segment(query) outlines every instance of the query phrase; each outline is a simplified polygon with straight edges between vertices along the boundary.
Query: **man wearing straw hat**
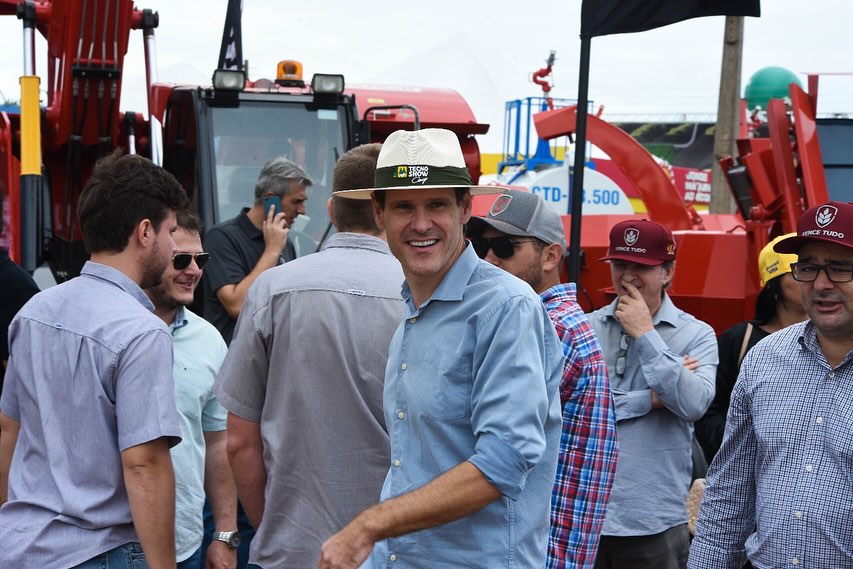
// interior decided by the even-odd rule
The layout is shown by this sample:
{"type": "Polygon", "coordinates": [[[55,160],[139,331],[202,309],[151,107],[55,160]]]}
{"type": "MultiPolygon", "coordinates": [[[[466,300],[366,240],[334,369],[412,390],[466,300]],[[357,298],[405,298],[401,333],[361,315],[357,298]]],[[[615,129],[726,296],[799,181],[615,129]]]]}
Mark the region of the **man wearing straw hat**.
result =
{"type": "Polygon", "coordinates": [[[323,544],[319,569],[357,568],[370,556],[367,567],[544,567],[549,527],[550,495],[554,480],[561,424],[558,390],[562,366],[561,345],[540,300],[526,283],[478,258],[464,238],[464,227],[471,215],[471,193],[494,193],[500,188],[473,186],[456,135],[440,128],[412,132],[396,131],[386,140],[378,160],[374,188],[338,193],[343,197],[372,199],[377,224],[385,230],[392,253],[400,260],[406,280],[403,287],[405,317],[391,341],[385,379],[384,412],[391,439],[391,465],[381,493],[382,502],[361,512],[350,524],[323,544]]]}

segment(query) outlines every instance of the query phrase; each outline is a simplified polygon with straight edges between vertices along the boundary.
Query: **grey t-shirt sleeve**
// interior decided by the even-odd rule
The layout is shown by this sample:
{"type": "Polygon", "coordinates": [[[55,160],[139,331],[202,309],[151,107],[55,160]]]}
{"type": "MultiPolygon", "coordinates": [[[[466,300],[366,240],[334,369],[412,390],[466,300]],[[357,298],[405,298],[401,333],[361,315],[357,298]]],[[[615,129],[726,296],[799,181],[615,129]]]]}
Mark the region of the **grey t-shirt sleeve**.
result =
{"type": "MultiPolygon", "coordinates": [[[[230,412],[244,419],[255,422],[260,422],[266,394],[268,377],[270,373],[268,348],[271,335],[269,321],[269,306],[266,300],[259,308],[256,299],[257,281],[251,288],[244,302],[230,347],[217,377],[214,392],[220,403],[230,412]]],[[[281,374],[282,370],[278,370],[274,373],[281,374]]]]}
{"type": "Polygon", "coordinates": [[[115,406],[119,451],[166,436],[170,438],[170,446],[176,446],[181,440],[181,429],[176,406],[173,370],[172,342],[165,330],[151,330],[136,337],[124,348],[118,357],[115,374],[115,406]]]}

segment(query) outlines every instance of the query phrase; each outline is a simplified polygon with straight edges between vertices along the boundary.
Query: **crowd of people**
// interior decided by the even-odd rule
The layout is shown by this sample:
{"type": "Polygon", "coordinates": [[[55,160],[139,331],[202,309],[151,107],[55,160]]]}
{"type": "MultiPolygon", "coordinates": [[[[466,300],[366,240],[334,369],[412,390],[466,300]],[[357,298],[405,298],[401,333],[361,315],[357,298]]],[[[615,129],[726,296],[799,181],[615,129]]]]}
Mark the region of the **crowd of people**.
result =
{"type": "Polygon", "coordinates": [[[384,143],[356,147],[337,162],[328,213],[337,230],[317,253],[297,258],[288,232],[310,196],[312,180],[298,165],[279,157],[263,166],[251,203],[234,218],[204,231],[176,179],[144,158],[116,153],[99,162],[80,197],[78,216],[89,258],[79,277],[41,292],[2,252],[4,378],[0,407],[0,568],[256,569],[485,568],[696,569],[787,566],[840,567],[853,565],[853,426],[853,204],[830,202],[804,212],[795,233],[773,239],[757,259],[762,286],[754,320],[736,325],[717,338],[710,326],[675,306],[668,292],[676,272],[678,246],[670,230],[650,220],[621,221],[611,228],[607,255],[616,299],[587,315],[578,304],[576,286],[559,278],[567,246],[562,218],[536,194],[472,184],[456,134],[440,129],[393,133],[384,143]],[[688,531],[687,496],[698,460],[711,463],[695,536],[688,531]],[[486,217],[472,216],[472,195],[496,194],[486,217]],[[204,318],[188,309],[201,295],[204,318]]]}

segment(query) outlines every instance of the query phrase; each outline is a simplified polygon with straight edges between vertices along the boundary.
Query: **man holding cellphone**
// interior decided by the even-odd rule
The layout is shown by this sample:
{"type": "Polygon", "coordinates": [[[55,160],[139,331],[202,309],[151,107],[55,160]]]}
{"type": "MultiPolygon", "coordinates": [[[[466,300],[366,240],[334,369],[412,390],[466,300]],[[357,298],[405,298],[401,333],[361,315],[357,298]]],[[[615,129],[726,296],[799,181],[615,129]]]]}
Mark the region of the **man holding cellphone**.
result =
{"type": "Polygon", "coordinates": [[[266,270],[296,258],[295,250],[288,238],[289,229],[297,216],[304,213],[309,189],[312,182],[304,170],[294,163],[282,157],[276,157],[264,166],[255,185],[255,202],[251,207],[243,209],[237,216],[210,229],[204,239],[205,248],[212,255],[204,281],[204,317],[220,331],[226,343],[230,344],[238,316],[248,289],[258,276],[266,270]]]}

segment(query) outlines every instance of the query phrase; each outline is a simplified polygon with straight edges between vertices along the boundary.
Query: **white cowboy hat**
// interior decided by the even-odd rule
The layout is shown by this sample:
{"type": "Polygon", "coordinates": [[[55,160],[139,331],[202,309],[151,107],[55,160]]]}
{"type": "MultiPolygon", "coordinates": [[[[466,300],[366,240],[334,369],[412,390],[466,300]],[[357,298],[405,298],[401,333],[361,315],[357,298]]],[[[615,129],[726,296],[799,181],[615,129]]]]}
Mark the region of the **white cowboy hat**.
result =
{"type": "Polygon", "coordinates": [[[436,128],[413,131],[398,130],[389,135],[383,145],[378,157],[374,180],[375,188],[343,190],[334,193],[338,196],[356,199],[369,199],[373,190],[392,190],[469,188],[473,195],[501,193],[505,188],[495,186],[473,185],[465,163],[462,151],[456,134],[449,130],[436,128]]]}

